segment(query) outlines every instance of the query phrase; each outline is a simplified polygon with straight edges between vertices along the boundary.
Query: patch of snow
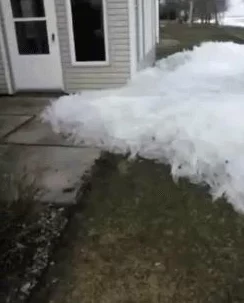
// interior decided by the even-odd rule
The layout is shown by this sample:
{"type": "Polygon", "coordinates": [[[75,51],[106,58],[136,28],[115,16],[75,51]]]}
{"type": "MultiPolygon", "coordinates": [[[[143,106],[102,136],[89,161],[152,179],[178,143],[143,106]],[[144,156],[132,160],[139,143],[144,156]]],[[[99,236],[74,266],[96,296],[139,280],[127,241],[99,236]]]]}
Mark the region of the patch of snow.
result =
{"type": "Polygon", "coordinates": [[[226,15],[226,16],[231,17],[237,17],[244,16],[244,4],[243,0],[229,0],[228,12],[227,10],[226,15]]]}
{"type": "Polygon", "coordinates": [[[137,78],[121,89],[100,91],[89,91],[62,97],[55,101],[43,112],[42,116],[45,121],[50,122],[55,132],[67,135],[74,141],[101,147],[106,150],[125,153],[130,150],[132,157],[138,154],[146,158],[154,159],[171,165],[173,176],[176,180],[180,177],[188,177],[192,182],[199,183],[204,182],[210,186],[213,199],[224,195],[234,206],[238,210],[244,211],[244,46],[229,42],[227,43],[208,42],[190,51],[178,53],[158,62],[155,67],[147,69],[139,74],[137,78]]]}
{"type": "Polygon", "coordinates": [[[222,25],[226,26],[243,27],[244,27],[244,16],[242,17],[226,17],[228,16],[224,17],[222,21],[221,22],[222,25]]]}
{"type": "Polygon", "coordinates": [[[224,25],[229,26],[244,27],[244,4],[243,0],[230,0],[229,3],[229,7],[227,12],[226,12],[224,17],[222,21],[220,22],[224,25]]]}

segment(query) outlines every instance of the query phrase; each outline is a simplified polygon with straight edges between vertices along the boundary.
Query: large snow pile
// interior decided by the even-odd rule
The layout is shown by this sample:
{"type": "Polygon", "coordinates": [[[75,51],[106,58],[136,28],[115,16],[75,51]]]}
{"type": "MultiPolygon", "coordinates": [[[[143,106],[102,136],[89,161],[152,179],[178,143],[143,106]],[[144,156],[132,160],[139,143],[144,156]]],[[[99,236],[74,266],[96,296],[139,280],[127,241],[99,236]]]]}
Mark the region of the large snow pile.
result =
{"type": "Polygon", "coordinates": [[[222,24],[224,25],[231,26],[244,27],[244,1],[242,0],[229,0],[229,6],[228,10],[225,14],[224,19],[223,17],[222,24]]]}
{"type": "Polygon", "coordinates": [[[229,0],[228,11],[226,12],[226,16],[233,17],[244,16],[244,4],[243,0],[229,0]]]}
{"type": "Polygon", "coordinates": [[[191,51],[187,51],[173,55],[158,62],[156,67],[145,70],[132,82],[122,89],[105,91],[89,92],[62,97],[46,108],[42,116],[44,120],[50,122],[55,132],[68,135],[77,142],[83,142],[88,145],[99,146],[107,150],[127,152],[129,149],[133,155],[139,154],[144,157],[158,160],[171,165],[174,179],[186,175],[193,183],[206,182],[211,188],[211,192],[214,198],[225,195],[232,204],[239,210],[244,211],[244,46],[232,43],[218,43],[211,42],[205,43],[191,51]]]}
{"type": "Polygon", "coordinates": [[[230,17],[226,16],[221,22],[222,25],[227,26],[240,27],[244,27],[244,16],[242,17],[230,17]]]}

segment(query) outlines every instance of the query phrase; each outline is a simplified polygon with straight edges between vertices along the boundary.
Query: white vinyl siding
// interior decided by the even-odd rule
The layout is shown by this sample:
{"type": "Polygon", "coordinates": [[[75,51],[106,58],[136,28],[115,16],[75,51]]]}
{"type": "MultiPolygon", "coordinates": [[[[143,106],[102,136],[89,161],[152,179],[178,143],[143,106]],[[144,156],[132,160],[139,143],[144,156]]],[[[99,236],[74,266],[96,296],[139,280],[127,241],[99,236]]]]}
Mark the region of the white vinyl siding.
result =
{"type": "Polygon", "coordinates": [[[1,54],[1,51],[0,53],[0,94],[7,94],[8,92],[7,84],[4,70],[1,54]]]}
{"type": "Polygon", "coordinates": [[[108,53],[109,61],[107,66],[73,66],[71,59],[67,15],[67,6],[65,2],[71,0],[55,0],[56,6],[57,17],[59,37],[64,80],[65,90],[67,92],[74,92],[86,89],[99,89],[117,87],[123,85],[130,77],[130,49],[128,17],[128,0],[106,0],[107,15],[108,37],[108,53]]]}
{"type": "MultiPolygon", "coordinates": [[[[8,92],[8,88],[7,83],[6,76],[4,68],[3,57],[2,58],[3,50],[4,45],[0,45],[0,89],[0,94],[7,94],[8,92]]],[[[2,17],[0,14],[0,32],[1,30],[0,36],[1,34],[3,39],[4,32],[3,34],[3,28],[2,17]]],[[[0,39],[0,44],[1,44],[2,39],[0,39]]]]}

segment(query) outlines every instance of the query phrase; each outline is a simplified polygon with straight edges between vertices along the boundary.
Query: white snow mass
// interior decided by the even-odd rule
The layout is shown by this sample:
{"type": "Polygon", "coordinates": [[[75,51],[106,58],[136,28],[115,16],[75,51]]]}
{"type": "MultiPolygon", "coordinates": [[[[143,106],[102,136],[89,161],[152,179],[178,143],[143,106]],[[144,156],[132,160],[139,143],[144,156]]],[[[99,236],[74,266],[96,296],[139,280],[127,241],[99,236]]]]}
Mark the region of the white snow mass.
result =
{"type": "Polygon", "coordinates": [[[243,0],[229,0],[228,11],[227,9],[226,15],[231,17],[242,16],[243,18],[244,14],[244,4],[243,0]]]}
{"type": "Polygon", "coordinates": [[[62,97],[55,101],[43,112],[42,116],[45,121],[50,122],[55,132],[67,135],[77,143],[83,142],[87,145],[103,147],[103,149],[118,152],[126,152],[130,150],[132,156],[138,155],[171,165],[173,176],[176,180],[180,177],[187,177],[194,183],[204,183],[210,186],[213,199],[224,196],[232,203],[237,210],[244,211],[244,46],[232,43],[221,43],[207,42],[191,51],[181,52],[157,62],[156,66],[140,73],[137,78],[121,89],[101,91],[90,91],[62,97]]]}
{"type": "Polygon", "coordinates": [[[242,0],[229,0],[229,6],[227,11],[222,21],[222,24],[228,26],[244,27],[244,1],[242,0]]]}

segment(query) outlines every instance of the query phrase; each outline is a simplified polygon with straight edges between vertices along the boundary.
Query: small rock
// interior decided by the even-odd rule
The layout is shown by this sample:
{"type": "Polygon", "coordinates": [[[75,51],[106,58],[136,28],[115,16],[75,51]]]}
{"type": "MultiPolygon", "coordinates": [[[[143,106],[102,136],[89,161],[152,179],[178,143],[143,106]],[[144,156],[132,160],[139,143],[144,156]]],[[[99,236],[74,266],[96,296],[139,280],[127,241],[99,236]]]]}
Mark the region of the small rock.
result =
{"type": "Polygon", "coordinates": [[[172,236],[173,235],[173,231],[171,230],[165,230],[165,232],[164,232],[166,236],[172,236]]]}
{"type": "Polygon", "coordinates": [[[17,241],[16,246],[18,249],[22,249],[26,248],[26,246],[18,242],[17,241]]]}
{"type": "Polygon", "coordinates": [[[21,287],[21,292],[25,294],[28,294],[31,287],[31,283],[29,282],[28,282],[21,287]]]}
{"type": "Polygon", "coordinates": [[[213,269],[211,268],[209,268],[208,271],[209,274],[212,274],[213,273],[213,269]]]}
{"type": "Polygon", "coordinates": [[[156,262],[154,265],[157,267],[158,267],[162,264],[160,262],[156,262]]]}

